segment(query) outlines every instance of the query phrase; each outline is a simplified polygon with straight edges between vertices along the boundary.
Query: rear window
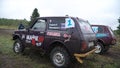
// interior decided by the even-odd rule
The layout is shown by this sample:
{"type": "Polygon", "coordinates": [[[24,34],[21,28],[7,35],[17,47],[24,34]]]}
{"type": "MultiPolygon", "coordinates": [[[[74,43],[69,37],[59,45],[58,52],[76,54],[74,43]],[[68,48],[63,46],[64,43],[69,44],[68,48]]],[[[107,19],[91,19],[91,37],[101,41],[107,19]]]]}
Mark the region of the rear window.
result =
{"type": "Polygon", "coordinates": [[[94,33],[90,25],[87,21],[85,21],[78,19],[79,25],[81,29],[82,32],[85,33],[94,33]]]}

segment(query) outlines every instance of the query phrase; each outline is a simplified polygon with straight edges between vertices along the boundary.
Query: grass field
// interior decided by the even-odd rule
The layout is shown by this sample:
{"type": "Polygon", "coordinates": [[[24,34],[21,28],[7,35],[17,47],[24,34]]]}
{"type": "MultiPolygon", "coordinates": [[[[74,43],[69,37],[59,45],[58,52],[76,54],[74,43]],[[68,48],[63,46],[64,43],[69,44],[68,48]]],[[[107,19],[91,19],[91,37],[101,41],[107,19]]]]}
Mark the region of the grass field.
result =
{"type": "MultiPolygon", "coordinates": [[[[54,68],[50,61],[48,57],[40,55],[41,54],[37,51],[31,50],[32,49],[27,49],[25,50],[25,54],[21,55],[18,55],[14,53],[12,49],[13,45],[14,40],[13,42],[12,39],[12,35],[8,33],[9,34],[2,32],[0,32],[0,68],[54,68]]],[[[120,66],[120,37],[117,37],[119,42],[118,41],[118,46],[115,46],[110,49],[107,53],[103,55],[99,55],[95,54],[89,56],[85,59],[83,64],[76,63],[75,62],[74,67],[70,66],[73,68],[119,68],[120,66]]]]}

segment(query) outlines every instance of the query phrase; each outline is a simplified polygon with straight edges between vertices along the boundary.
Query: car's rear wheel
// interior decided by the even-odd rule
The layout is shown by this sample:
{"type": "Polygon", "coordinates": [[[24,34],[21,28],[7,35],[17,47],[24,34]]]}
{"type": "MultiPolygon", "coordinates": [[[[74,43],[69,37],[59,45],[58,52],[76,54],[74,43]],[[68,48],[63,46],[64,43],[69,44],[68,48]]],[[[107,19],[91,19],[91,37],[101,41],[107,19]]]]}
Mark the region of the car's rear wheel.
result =
{"type": "Polygon", "coordinates": [[[68,53],[64,48],[60,47],[56,47],[51,51],[50,56],[50,58],[53,64],[58,68],[65,68],[69,66],[70,62],[70,57],[68,53]]]}
{"type": "Polygon", "coordinates": [[[18,39],[16,39],[13,46],[13,51],[18,54],[22,53],[24,51],[24,47],[20,40],[18,39]]]}
{"type": "Polygon", "coordinates": [[[104,50],[104,47],[102,43],[98,42],[97,43],[97,47],[96,45],[97,50],[94,52],[97,54],[103,54],[104,50]]]}

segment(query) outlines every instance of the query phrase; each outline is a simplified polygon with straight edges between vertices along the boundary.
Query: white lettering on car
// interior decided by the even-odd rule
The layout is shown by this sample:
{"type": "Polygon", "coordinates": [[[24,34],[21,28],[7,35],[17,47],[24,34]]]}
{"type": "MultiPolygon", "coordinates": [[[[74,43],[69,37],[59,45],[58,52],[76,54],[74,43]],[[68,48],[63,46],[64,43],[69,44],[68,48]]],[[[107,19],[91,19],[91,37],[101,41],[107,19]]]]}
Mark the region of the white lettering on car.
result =
{"type": "Polygon", "coordinates": [[[45,37],[41,36],[29,35],[27,35],[26,38],[26,43],[30,43],[35,46],[36,45],[37,46],[41,46],[42,42],[43,44],[44,38],[45,37]]]}
{"type": "Polygon", "coordinates": [[[22,38],[23,39],[25,39],[25,35],[23,33],[22,38]]]}
{"type": "Polygon", "coordinates": [[[38,36],[32,35],[27,35],[26,38],[26,40],[30,40],[35,39],[35,41],[38,41],[38,36]]]}

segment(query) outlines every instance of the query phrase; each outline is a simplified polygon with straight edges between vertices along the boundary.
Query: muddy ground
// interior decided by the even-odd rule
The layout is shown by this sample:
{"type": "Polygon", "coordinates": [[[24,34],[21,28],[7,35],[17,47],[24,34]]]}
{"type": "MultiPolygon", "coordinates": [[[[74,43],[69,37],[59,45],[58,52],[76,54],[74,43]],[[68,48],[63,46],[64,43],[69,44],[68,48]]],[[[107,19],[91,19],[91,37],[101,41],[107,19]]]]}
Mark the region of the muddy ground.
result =
{"type": "MultiPolygon", "coordinates": [[[[1,52],[0,50],[0,65],[1,63],[0,68],[15,68],[13,66],[17,65],[16,64],[20,66],[16,68],[32,68],[32,66],[28,64],[26,65],[21,62],[17,61],[13,58],[8,56],[9,55],[3,54],[1,52]],[[27,67],[28,66],[30,67],[27,67]]],[[[103,66],[107,63],[107,64],[110,63],[108,64],[113,64],[113,62],[120,62],[119,59],[120,61],[120,48],[116,50],[115,48],[111,48],[108,52],[102,55],[104,57],[110,58],[114,60],[112,63],[108,62],[102,63],[103,62],[99,62],[101,63],[101,65],[100,67],[97,68],[106,68],[103,66]]],[[[6,35],[4,34],[9,35],[13,36],[12,35],[13,31],[14,33],[14,30],[4,29],[0,29],[0,35],[6,35]]],[[[75,68],[82,68],[80,67],[85,68],[89,68],[90,67],[85,67],[86,65],[87,64],[83,64],[82,66],[77,65],[79,64],[78,62],[76,66],[75,64],[75,68]]],[[[44,65],[46,62],[51,62],[49,61],[45,61],[47,60],[43,61],[45,60],[36,59],[39,61],[35,61],[41,63],[43,62],[44,65]]],[[[88,59],[90,58],[86,59],[86,60],[93,61],[94,63],[93,59],[88,59]]],[[[114,68],[119,68],[120,66],[118,63],[117,67],[114,68]]],[[[52,68],[53,67],[50,63],[50,68],[52,68]]],[[[31,56],[29,55],[31,54],[27,55],[25,56],[31,56]]],[[[33,60],[36,58],[32,58],[33,60]]]]}

